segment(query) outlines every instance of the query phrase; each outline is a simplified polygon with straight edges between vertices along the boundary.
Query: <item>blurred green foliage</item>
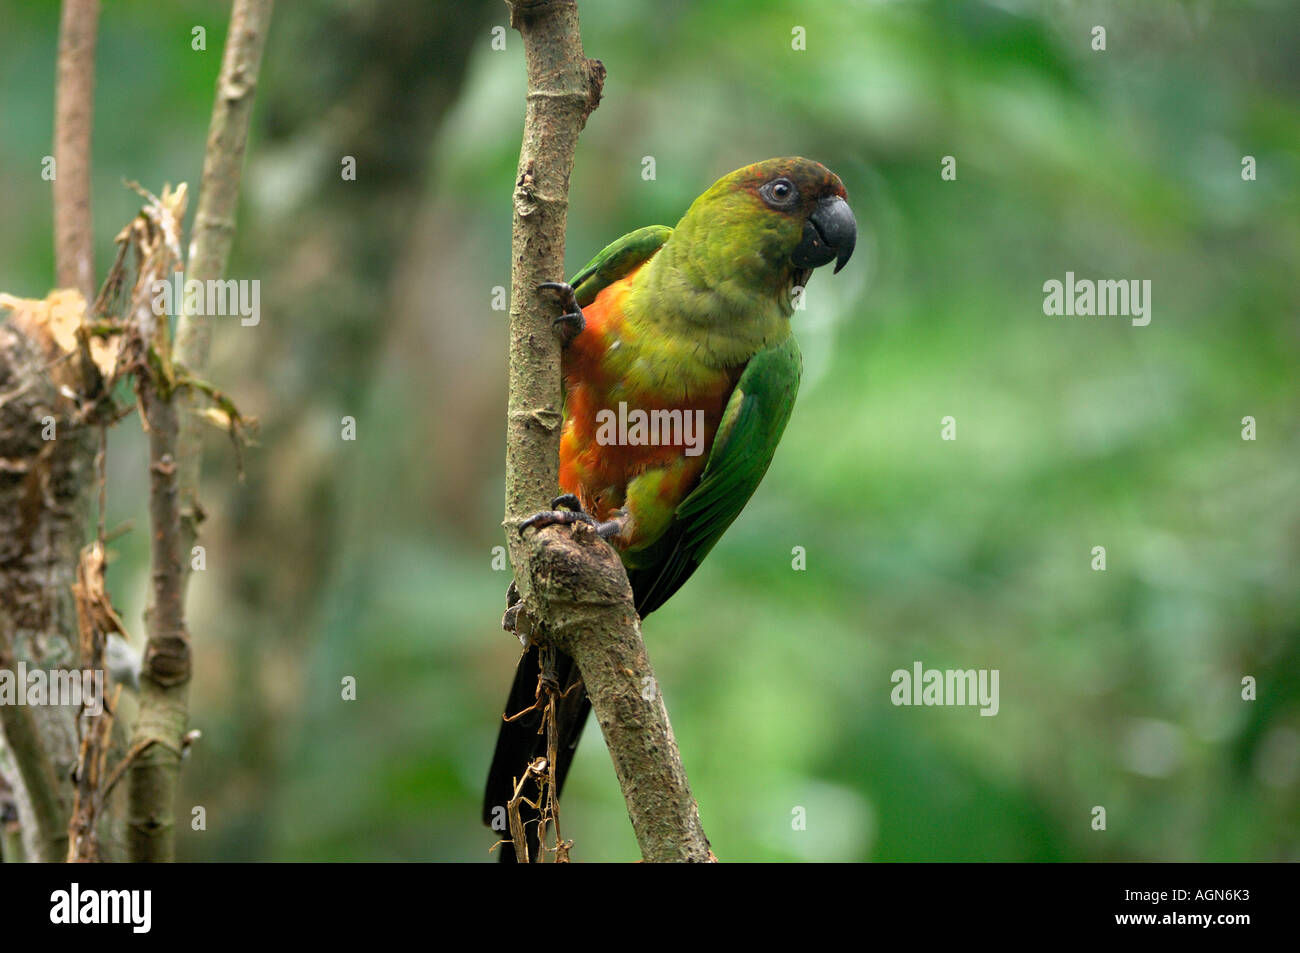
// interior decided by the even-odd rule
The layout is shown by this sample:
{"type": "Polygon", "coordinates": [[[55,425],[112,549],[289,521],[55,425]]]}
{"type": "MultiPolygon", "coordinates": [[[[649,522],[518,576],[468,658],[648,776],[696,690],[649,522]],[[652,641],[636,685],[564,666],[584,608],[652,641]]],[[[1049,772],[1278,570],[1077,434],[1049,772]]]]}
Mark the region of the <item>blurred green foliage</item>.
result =
{"type": "MultiPolygon", "coordinates": [[[[585,48],[608,67],[605,97],[581,138],[571,187],[569,267],[628,229],[675,219],[720,174],[771,155],[819,158],[845,179],[861,230],[858,254],[840,277],[818,274],[795,321],[807,368],[795,414],[765,484],[698,574],[644,629],[706,828],[723,860],[1300,860],[1300,508],[1297,498],[1300,217],[1300,13],[1292,3],[781,2],[777,0],[581,3],[585,48]],[[1152,281],[1152,322],[1044,316],[1042,283],[1066,274],[1152,281]],[[890,673],[920,660],[928,667],[1000,670],[1001,711],[892,706],[890,673]],[[956,417],[957,440],[940,440],[940,418],[956,417]],[[1258,679],[1258,701],[1240,699],[1245,675],[1258,679]],[[940,180],[942,157],[956,158],[956,181],[940,180]],[[1242,181],[1242,156],[1256,158],[1258,179],[1242,181]],[[1257,419],[1258,440],[1240,439],[1245,415],[1257,419]],[[1097,545],[1107,547],[1106,571],[1089,568],[1097,545]],[[1107,808],[1107,831],[1090,827],[1096,805],[1107,808]],[[1107,28],[1107,50],[1091,49],[1096,24],[1107,28]]],[[[183,803],[208,807],[208,830],[180,835],[188,859],[483,860],[493,837],[478,824],[480,791],[516,651],[497,625],[509,574],[491,569],[501,513],[506,313],[490,309],[493,287],[509,285],[510,199],[522,121],[524,71],[518,34],[491,48],[503,4],[280,3],[259,98],[232,276],[262,280],[265,315],[257,328],[219,327],[213,378],[265,427],[241,485],[221,439],[212,439],[206,472],[208,571],[191,588],[197,657],[193,720],[205,738],[185,767],[183,803]],[[340,181],[339,155],[363,155],[356,184],[340,181]],[[338,439],[343,414],[358,419],[356,443],[338,439]],[[462,56],[435,54],[456,25],[462,56]],[[357,701],[339,700],[343,676],[358,678],[357,701]]],[[[102,15],[94,147],[99,268],[138,202],[120,180],[197,182],[227,4],[123,0],[102,15]],[[193,25],[207,27],[207,52],[190,49],[193,25]]],[[[49,194],[38,165],[49,149],[57,4],[7,2],[0,15],[0,290],[40,297],[52,276],[49,194]]],[[[637,853],[611,767],[592,724],[564,795],[563,825],[578,860],[633,859],[637,853]]],[[[144,451],[133,419],[113,434],[110,525],[131,519],[136,531],[118,541],[109,586],[138,629],[145,587],[144,451]]]]}

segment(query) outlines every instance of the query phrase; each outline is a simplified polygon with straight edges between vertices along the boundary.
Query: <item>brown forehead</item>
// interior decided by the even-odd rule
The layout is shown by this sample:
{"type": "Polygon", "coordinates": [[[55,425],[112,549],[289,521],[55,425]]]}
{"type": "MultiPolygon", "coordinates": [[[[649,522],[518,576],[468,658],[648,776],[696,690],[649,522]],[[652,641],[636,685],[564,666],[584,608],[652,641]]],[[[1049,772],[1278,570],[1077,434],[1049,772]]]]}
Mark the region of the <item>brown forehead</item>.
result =
{"type": "Polygon", "coordinates": [[[764,184],[780,176],[784,176],[792,180],[804,195],[819,196],[832,194],[847,198],[847,194],[839,177],[820,164],[806,160],[769,160],[750,165],[740,170],[738,184],[741,188],[755,192],[764,184]]]}

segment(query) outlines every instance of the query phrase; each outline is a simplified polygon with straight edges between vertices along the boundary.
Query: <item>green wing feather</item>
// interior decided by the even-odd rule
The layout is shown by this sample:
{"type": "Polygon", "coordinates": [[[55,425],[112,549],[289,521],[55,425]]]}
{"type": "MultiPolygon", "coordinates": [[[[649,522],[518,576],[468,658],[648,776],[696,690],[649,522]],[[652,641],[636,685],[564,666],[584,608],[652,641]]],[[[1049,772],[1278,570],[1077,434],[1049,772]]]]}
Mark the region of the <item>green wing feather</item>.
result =
{"type": "Polygon", "coordinates": [[[642,228],[623,236],[604,248],[570,280],[569,284],[573,287],[580,307],[585,307],[593,302],[602,289],[624,277],[651,258],[668,239],[674,230],[668,226],[656,225],[642,228]]]}
{"type": "Polygon", "coordinates": [[[803,361],[793,334],[782,343],[755,355],[747,364],[727,404],[700,482],[678,506],[672,523],[661,539],[643,552],[625,554],[638,612],[643,616],[662,605],[688,579],[750,499],[765,474],[791,414],[800,379],[803,361]]]}

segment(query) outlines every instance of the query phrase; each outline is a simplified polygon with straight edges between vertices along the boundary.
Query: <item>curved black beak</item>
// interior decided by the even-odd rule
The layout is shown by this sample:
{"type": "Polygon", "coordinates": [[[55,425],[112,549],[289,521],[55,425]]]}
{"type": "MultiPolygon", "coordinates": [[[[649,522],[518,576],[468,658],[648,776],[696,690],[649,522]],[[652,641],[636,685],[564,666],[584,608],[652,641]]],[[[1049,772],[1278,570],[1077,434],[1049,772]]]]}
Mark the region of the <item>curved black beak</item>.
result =
{"type": "Polygon", "coordinates": [[[838,272],[850,258],[856,243],[856,221],[846,201],[838,196],[828,196],[820,199],[804,224],[802,239],[791,255],[791,259],[796,266],[802,268],[815,268],[836,260],[834,272],[838,272]]]}

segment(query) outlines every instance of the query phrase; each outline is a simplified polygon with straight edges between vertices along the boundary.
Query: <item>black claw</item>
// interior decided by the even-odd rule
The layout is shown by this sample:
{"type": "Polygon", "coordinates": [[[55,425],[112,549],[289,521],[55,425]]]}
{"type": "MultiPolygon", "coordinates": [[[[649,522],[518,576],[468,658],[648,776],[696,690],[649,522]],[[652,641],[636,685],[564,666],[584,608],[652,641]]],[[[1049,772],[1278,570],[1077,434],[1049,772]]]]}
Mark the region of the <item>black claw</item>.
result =
{"type": "Polygon", "coordinates": [[[545,282],[538,285],[539,290],[544,289],[556,291],[562,305],[569,311],[579,311],[578,305],[573,287],[566,282],[545,282]]]}
{"type": "Polygon", "coordinates": [[[553,320],[552,326],[566,347],[579,335],[586,329],[585,316],[579,311],[562,315],[553,320]]]}
{"type": "Polygon", "coordinates": [[[586,327],[585,318],[578,303],[572,286],[564,282],[546,282],[539,285],[539,289],[545,289],[555,291],[559,297],[561,306],[566,312],[553,320],[552,326],[560,336],[563,344],[566,348],[586,327]]]}
{"type": "Polygon", "coordinates": [[[553,499],[549,505],[552,510],[568,509],[576,511],[582,511],[582,507],[581,502],[575,494],[569,493],[565,493],[553,499]]]}

